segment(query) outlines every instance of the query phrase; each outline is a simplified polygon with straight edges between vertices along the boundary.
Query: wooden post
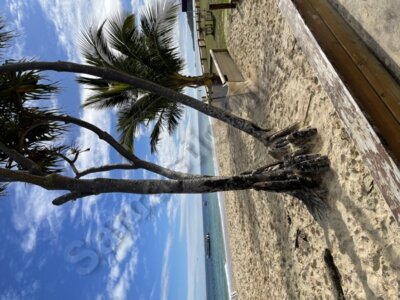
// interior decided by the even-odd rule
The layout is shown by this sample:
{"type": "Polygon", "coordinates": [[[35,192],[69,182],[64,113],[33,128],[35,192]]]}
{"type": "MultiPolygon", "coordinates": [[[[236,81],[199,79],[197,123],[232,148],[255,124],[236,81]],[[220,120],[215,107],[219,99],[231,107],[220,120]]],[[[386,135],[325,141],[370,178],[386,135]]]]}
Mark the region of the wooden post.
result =
{"type": "Polygon", "coordinates": [[[229,9],[231,9],[236,8],[236,4],[234,3],[223,3],[221,4],[209,4],[209,9],[212,10],[229,9]]]}

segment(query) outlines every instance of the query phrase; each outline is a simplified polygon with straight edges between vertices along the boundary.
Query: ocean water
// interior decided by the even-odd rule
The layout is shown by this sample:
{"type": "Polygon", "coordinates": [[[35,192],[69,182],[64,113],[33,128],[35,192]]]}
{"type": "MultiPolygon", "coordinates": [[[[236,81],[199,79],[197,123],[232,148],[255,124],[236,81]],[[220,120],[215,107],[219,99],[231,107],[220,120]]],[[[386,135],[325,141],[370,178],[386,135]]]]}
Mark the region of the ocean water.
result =
{"type": "Polygon", "coordinates": [[[203,195],[203,202],[208,204],[205,207],[203,203],[203,225],[205,234],[210,234],[210,256],[205,258],[206,282],[206,289],[207,299],[210,300],[229,299],[228,283],[228,279],[225,268],[226,260],[224,241],[222,231],[221,220],[219,210],[219,206],[218,195],[214,193],[203,195]]]}
{"type": "MultiPolygon", "coordinates": [[[[222,300],[229,299],[231,284],[230,259],[227,240],[227,236],[224,233],[223,220],[224,212],[220,209],[223,204],[222,193],[209,193],[202,195],[203,223],[204,237],[209,233],[210,239],[210,257],[207,256],[206,242],[204,238],[205,254],[204,260],[206,277],[206,290],[207,300],[222,300]]],[[[203,114],[198,112],[197,117],[193,117],[191,127],[193,130],[193,136],[197,135],[196,142],[192,140],[196,145],[195,147],[199,154],[200,168],[201,175],[218,175],[217,168],[215,164],[215,155],[211,124],[209,117],[203,114]]],[[[192,15],[187,18],[187,15],[183,14],[182,21],[188,24],[188,28],[181,33],[185,46],[190,54],[187,58],[187,63],[190,75],[202,74],[199,49],[197,43],[197,32],[195,22],[191,19],[192,15]]],[[[205,94],[205,88],[199,88],[195,97],[200,100],[205,94]]]]}
{"type": "MultiPolygon", "coordinates": [[[[229,279],[227,272],[226,265],[228,264],[225,252],[226,250],[224,242],[223,226],[223,222],[221,218],[221,209],[220,204],[221,200],[218,193],[208,193],[202,195],[203,221],[204,238],[208,233],[210,237],[210,255],[207,257],[207,243],[204,239],[205,252],[206,292],[208,300],[218,299],[219,300],[229,299],[228,283],[229,279]]],[[[199,114],[198,119],[199,124],[200,156],[200,164],[201,174],[213,175],[217,175],[216,168],[214,164],[214,158],[215,152],[213,146],[212,132],[209,118],[205,115],[199,114]]]]}

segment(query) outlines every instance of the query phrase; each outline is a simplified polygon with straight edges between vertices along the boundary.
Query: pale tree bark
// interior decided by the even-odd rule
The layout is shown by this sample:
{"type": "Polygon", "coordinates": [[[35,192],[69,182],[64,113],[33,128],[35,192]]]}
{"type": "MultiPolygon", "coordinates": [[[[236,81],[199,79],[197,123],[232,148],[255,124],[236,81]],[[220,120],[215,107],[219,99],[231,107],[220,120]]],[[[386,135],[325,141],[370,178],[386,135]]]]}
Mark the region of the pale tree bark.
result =
{"type": "Polygon", "coordinates": [[[48,190],[58,190],[69,191],[52,202],[56,205],[61,205],[69,201],[87,196],[108,193],[158,194],[192,194],[251,189],[289,194],[301,200],[317,220],[321,219],[327,207],[316,191],[319,186],[318,177],[329,169],[329,161],[327,157],[314,154],[312,155],[301,155],[289,157],[284,161],[275,163],[242,175],[230,176],[204,177],[175,180],[132,180],[107,178],[85,179],[73,178],[57,174],[44,175],[38,175],[23,171],[0,169],[0,179],[4,182],[22,182],[36,185],[48,190]]]}
{"type": "MultiPolygon", "coordinates": [[[[85,74],[99,77],[107,80],[119,82],[131,85],[158,95],[168,99],[171,101],[177,102],[197,110],[209,116],[217,119],[252,136],[265,145],[265,146],[274,148],[276,144],[285,144],[289,135],[296,133],[298,128],[294,125],[277,133],[271,133],[269,129],[264,129],[250,121],[234,115],[227,111],[204,103],[193,98],[157,84],[114,69],[85,65],[62,61],[54,62],[27,62],[11,63],[0,66],[0,73],[32,70],[47,71],[53,70],[53,71],[85,74]]],[[[314,130],[306,130],[306,135],[315,135],[314,130]]],[[[297,138],[291,137],[292,141],[297,138]]]]}
{"type": "Polygon", "coordinates": [[[24,113],[39,119],[45,119],[53,121],[63,122],[67,124],[73,124],[91,131],[96,134],[99,138],[107,143],[124,158],[130,162],[130,164],[114,164],[91,168],[83,171],[78,171],[75,166],[73,168],[77,178],[80,178],[89,174],[119,169],[129,170],[130,169],[144,169],[170,179],[186,179],[199,177],[203,177],[202,175],[198,175],[175,171],[141,159],[128,150],[124,147],[108,133],[102,130],[96,126],[90,123],[80,119],[78,119],[68,115],[42,114],[32,113],[28,111],[24,111],[24,113]]]}
{"type": "Polygon", "coordinates": [[[31,172],[31,173],[40,174],[44,174],[41,170],[39,166],[35,163],[21,154],[17,151],[13,149],[9,149],[4,143],[0,141],[0,151],[7,155],[8,157],[31,172]]]}
{"type": "Polygon", "coordinates": [[[203,75],[195,76],[188,76],[177,73],[173,76],[174,80],[179,84],[176,85],[183,87],[196,87],[207,86],[212,85],[213,82],[218,81],[220,82],[219,78],[220,77],[212,73],[204,73],[203,75]]]}
{"type": "MultiPolygon", "coordinates": [[[[218,119],[253,136],[270,149],[270,154],[281,161],[235,176],[226,176],[214,177],[188,174],[171,170],[140,159],[115,140],[110,134],[87,122],[67,115],[39,114],[23,111],[39,119],[44,118],[53,121],[76,125],[94,132],[98,137],[106,142],[129,163],[100,166],[81,171],[74,168],[75,178],[56,174],[46,174],[32,161],[1,143],[0,150],[28,170],[22,171],[6,169],[0,169],[0,182],[22,182],[39,186],[48,190],[61,190],[67,193],[52,201],[56,205],[60,205],[72,200],[98,194],[109,193],[159,194],[180,194],[205,193],[251,189],[289,194],[301,200],[316,219],[320,220],[327,206],[322,200],[318,192],[320,184],[319,177],[330,168],[328,157],[315,154],[304,155],[308,144],[316,135],[316,129],[299,130],[295,125],[273,134],[249,121],[235,116],[224,110],[205,104],[198,100],[145,80],[112,69],[102,68],[66,62],[24,62],[0,66],[0,73],[33,70],[49,70],[87,74],[100,77],[107,80],[125,83],[151,92],[191,107],[210,116],[218,119]],[[100,172],[119,169],[136,169],[142,168],[166,177],[171,180],[131,180],[108,178],[82,179],[83,176],[100,172]]],[[[70,160],[70,165],[75,162],[70,160]]]]}

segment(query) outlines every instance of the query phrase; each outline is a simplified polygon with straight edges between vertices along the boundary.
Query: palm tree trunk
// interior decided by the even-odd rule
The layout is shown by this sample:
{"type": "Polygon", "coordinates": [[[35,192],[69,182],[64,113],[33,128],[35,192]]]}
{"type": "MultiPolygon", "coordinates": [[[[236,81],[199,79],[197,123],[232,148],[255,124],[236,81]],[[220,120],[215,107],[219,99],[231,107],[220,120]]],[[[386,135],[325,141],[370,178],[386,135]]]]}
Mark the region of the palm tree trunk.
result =
{"type": "Polygon", "coordinates": [[[68,177],[57,174],[53,174],[45,176],[34,175],[24,171],[18,171],[0,168],[0,177],[2,181],[11,182],[21,182],[33,184],[49,190],[68,190],[84,194],[121,193],[144,194],[191,194],[241,190],[252,189],[280,192],[288,192],[303,188],[303,184],[301,179],[286,175],[286,179],[278,180],[274,180],[274,173],[258,174],[250,174],[234,176],[207,177],[179,180],[135,180],[104,178],[88,179],[80,179],[68,177]]]}
{"type": "Polygon", "coordinates": [[[197,76],[186,76],[178,73],[174,75],[176,79],[179,83],[178,86],[185,86],[194,87],[209,86],[213,84],[219,77],[216,75],[212,73],[204,73],[203,75],[197,76]]]}
{"type": "Polygon", "coordinates": [[[201,102],[194,98],[177,92],[173,90],[143,79],[109,68],[92,66],[61,61],[53,62],[23,62],[7,64],[0,66],[0,73],[32,70],[47,71],[51,70],[61,72],[66,72],[84,74],[95,76],[108,80],[124,83],[143,89],[171,100],[193,108],[211,117],[215,118],[252,136],[261,142],[267,147],[271,145],[273,134],[270,134],[269,130],[260,127],[248,120],[236,116],[224,110],[201,102]]]}
{"type": "Polygon", "coordinates": [[[0,180],[8,182],[21,182],[33,184],[49,190],[66,190],[71,192],[52,201],[56,205],[61,205],[68,201],[87,196],[106,193],[158,194],[181,194],[204,193],[252,189],[266,191],[285,193],[295,196],[304,203],[316,219],[320,219],[327,206],[315,192],[319,185],[317,176],[329,170],[329,161],[327,156],[313,155],[302,155],[289,157],[284,161],[235,176],[202,177],[178,180],[134,180],[103,178],[91,179],[84,179],[72,178],[57,174],[43,176],[39,174],[35,175],[29,172],[4,169],[0,168],[0,180]]]}

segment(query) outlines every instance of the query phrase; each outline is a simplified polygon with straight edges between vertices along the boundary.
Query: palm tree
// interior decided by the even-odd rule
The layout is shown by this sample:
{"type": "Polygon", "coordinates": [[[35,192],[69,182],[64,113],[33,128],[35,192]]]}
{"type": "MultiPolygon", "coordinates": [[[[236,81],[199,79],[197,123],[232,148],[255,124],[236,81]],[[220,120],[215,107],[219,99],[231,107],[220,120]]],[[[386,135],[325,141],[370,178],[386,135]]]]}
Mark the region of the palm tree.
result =
{"type": "MultiPolygon", "coordinates": [[[[51,111],[45,108],[45,101],[49,99],[51,94],[56,92],[58,88],[53,84],[43,84],[41,81],[45,80],[37,71],[15,72],[0,73],[0,143],[4,146],[10,148],[19,153],[25,158],[35,162],[38,167],[37,172],[43,172],[54,173],[60,171],[57,165],[60,158],[57,153],[63,151],[64,147],[55,145],[56,140],[64,131],[64,126],[59,123],[30,116],[24,108],[24,105],[29,102],[30,106],[29,111],[33,112],[50,113],[51,111]]],[[[26,170],[26,167],[16,161],[10,153],[5,153],[3,150],[0,154],[0,166],[10,169],[26,170]]],[[[14,36],[11,31],[5,31],[5,25],[0,19],[0,50],[8,46],[9,42],[14,36]]],[[[0,193],[4,192],[6,186],[0,186],[0,193]]],[[[13,61],[6,61],[6,63],[13,63],[13,61]]]]}
{"type": "MultiPolygon", "coordinates": [[[[138,21],[136,15],[132,14],[118,17],[105,21],[96,29],[92,27],[85,32],[82,41],[82,51],[87,63],[99,67],[105,67],[122,71],[170,88],[177,92],[182,92],[185,87],[197,87],[209,84],[215,79],[215,75],[209,74],[194,77],[183,75],[184,63],[177,50],[176,43],[173,38],[178,12],[178,6],[169,1],[159,2],[146,8],[138,21]]],[[[118,128],[121,135],[121,141],[128,149],[132,149],[134,134],[139,124],[147,125],[153,121],[153,128],[150,141],[152,152],[156,151],[156,147],[162,130],[166,129],[171,133],[176,127],[183,112],[182,105],[150,92],[142,90],[130,85],[89,77],[81,76],[79,82],[90,86],[94,94],[86,100],[85,106],[99,108],[117,107],[119,111],[118,118],[118,128]]]]}
{"type": "MultiPolygon", "coordinates": [[[[251,189],[266,191],[287,193],[301,200],[316,220],[323,220],[327,206],[321,199],[319,193],[319,175],[329,169],[329,161],[326,157],[318,155],[293,155],[275,163],[234,176],[218,177],[185,174],[166,169],[139,159],[115,140],[107,133],[90,123],[44,108],[42,102],[58,89],[52,84],[41,84],[42,78],[35,70],[26,72],[16,72],[0,73],[0,147],[0,182],[22,182],[36,185],[49,190],[65,190],[70,191],[53,200],[53,204],[58,205],[91,195],[114,192],[151,194],[158,193],[201,193],[221,191],[251,189]],[[78,171],[74,164],[81,150],[73,148],[75,159],[69,159],[64,153],[71,148],[56,144],[59,136],[65,133],[65,127],[61,123],[77,125],[92,131],[117,151],[120,155],[128,160],[130,164],[107,165],[78,171]],[[142,168],[170,178],[173,180],[129,180],[109,178],[99,178],[92,180],[80,180],[84,175],[118,169],[136,169],[142,168]],[[61,160],[67,161],[75,173],[75,179],[65,175],[66,167],[60,164],[61,160]]],[[[5,192],[6,185],[0,184],[0,196],[5,192]]]]}
{"type": "MultiPolygon", "coordinates": [[[[0,142],[4,145],[20,153],[25,157],[33,161],[41,168],[37,171],[53,173],[59,171],[57,165],[60,159],[58,155],[66,147],[56,145],[56,141],[63,134],[65,127],[59,123],[31,116],[31,112],[45,114],[52,113],[52,110],[46,109],[44,101],[49,99],[50,95],[58,90],[53,84],[43,84],[38,82],[44,78],[34,71],[27,71],[29,72],[4,73],[0,75],[0,142]],[[29,102],[29,109],[23,107],[29,102]]],[[[0,153],[0,164],[10,169],[16,168],[22,170],[27,170],[24,166],[18,163],[6,153],[0,153]]]]}
{"type": "MultiPolygon", "coordinates": [[[[63,190],[65,194],[53,200],[54,205],[60,205],[72,200],[102,193],[132,193],[136,194],[175,193],[204,193],[220,191],[252,189],[266,191],[286,193],[294,196],[303,202],[317,220],[322,219],[327,206],[319,196],[319,176],[329,169],[329,161],[327,157],[316,154],[310,155],[288,155],[282,160],[269,165],[234,176],[218,177],[197,175],[177,172],[140,159],[113,138],[110,134],[87,122],[58,112],[53,109],[46,108],[45,103],[57,89],[54,84],[44,84],[44,79],[37,70],[55,70],[97,76],[98,83],[105,79],[110,89],[118,85],[113,82],[121,82],[121,85],[137,86],[168,98],[174,99],[172,103],[183,103],[225,121],[263,141],[269,146],[269,142],[276,138],[288,135],[286,130],[269,136],[269,140],[264,138],[266,131],[251,122],[234,116],[227,112],[210,107],[190,97],[153,83],[113,69],[96,66],[81,65],[67,62],[24,62],[7,62],[0,67],[0,194],[4,193],[7,183],[20,182],[31,184],[50,190],[63,190]],[[81,150],[61,144],[58,138],[66,132],[65,124],[78,126],[90,130],[112,147],[127,163],[112,164],[94,167],[79,171],[75,164],[81,150]],[[127,170],[140,168],[161,175],[169,180],[130,180],[115,178],[97,178],[90,180],[81,178],[87,175],[112,170],[127,170]],[[68,176],[68,169],[75,173],[75,177],[68,176]],[[61,164],[61,160],[66,161],[71,168],[67,168],[65,164],[61,164]],[[68,150],[73,159],[66,155],[68,150]]],[[[286,148],[287,142],[294,143],[298,134],[304,138],[302,131],[295,131],[286,139],[277,144],[280,148],[286,148]]],[[[11,35],[7,32],[2,32],[3,27],[0,19],[0,49],[6,45],[11,35]]],[[[128,93],[136,93],[132,88],[128,93]]],[[[137,89],[137,95],[143,92],[137,89]]],[[[141,97],[137,96],[137,103],[141,97]]]]}

